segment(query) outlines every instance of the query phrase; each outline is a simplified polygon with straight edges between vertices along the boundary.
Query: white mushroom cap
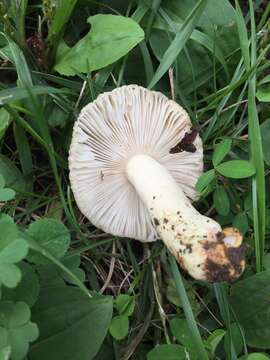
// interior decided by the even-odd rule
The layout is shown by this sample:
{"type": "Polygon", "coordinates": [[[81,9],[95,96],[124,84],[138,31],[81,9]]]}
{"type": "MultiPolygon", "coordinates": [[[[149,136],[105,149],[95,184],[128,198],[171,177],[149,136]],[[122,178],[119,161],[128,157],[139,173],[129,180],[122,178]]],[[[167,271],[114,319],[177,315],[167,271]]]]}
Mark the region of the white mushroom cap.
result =
{"type": "Polygon", "coordinates": [[[168,170],[187,197],[194,200],[197,196],[195,185],[203,169],[203,152],[201,140],[197,135],[193,143],[197,151],[192,152],[184,151],[171,154],[170,150],[178,144],[191,129],[191,123],[188,115],[182,107],[159,92],[151,91],[136,85],[130,85],[121,87],[101,95],[93,102],[83,108],[74,126],[73,134],[69,157],[70,179],[75,199],[82,213],[97,227],[115,236],[128,237],[147,242],[156,240],[157,236],[156,230],[151,221],[151,217],[148,210],[127,178],[126,167],[128,161],[133,155],[143,154],[151,156],[168,170]]]}

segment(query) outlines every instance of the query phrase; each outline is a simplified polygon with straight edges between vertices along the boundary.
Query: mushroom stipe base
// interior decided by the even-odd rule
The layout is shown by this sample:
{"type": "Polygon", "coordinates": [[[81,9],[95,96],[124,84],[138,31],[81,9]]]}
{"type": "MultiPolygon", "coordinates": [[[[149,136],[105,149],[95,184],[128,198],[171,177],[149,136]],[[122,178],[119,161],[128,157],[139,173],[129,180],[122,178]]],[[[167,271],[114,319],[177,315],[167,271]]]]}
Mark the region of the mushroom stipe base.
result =
{"type": "Polygon", "coordinates": [[[200,214],[191,204],[189,200],[170,174],[165,168],[152,158],[146,155],[136,155],[128,161],[126,170],[128,179],[133,185],[151,215],[152,221],[160,237],[170,251],[175,257],[182,268],[186,270],[190,275],[199,280],[206,280],[210,282],[227,281],[232,281],[239,277],[243,271],[245,266],[245,247],[242,243],[242,237],[237,229],[230,228],[222,230],[219,224],[207,217],[200,214]]]}

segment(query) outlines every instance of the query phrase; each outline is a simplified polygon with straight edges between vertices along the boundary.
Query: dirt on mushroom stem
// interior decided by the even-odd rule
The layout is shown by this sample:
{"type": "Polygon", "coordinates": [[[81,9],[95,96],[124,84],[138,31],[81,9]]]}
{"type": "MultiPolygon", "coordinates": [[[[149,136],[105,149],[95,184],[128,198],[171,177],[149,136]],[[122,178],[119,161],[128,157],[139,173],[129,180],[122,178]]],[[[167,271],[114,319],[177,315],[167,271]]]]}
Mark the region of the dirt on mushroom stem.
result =
{"type": "Polygon", "coordinates": [[[186,270],[190,275],[196,279],[210,282],[229,281],[233,281],[241,275],[245,267],[245,245],[242,245],[242,237],[237,229],[231,228],[222,230],[219,224],[212,219],[202,215],[193,207],[181,189],[176,183],[170,174],[156,161],[148,156],[143,155],[139,155],[131,159],[127,167],[127,171],[128,177],[149,210],[153,223],[160,237],[170,251],[175,257],[182,268],[186,270]]]}

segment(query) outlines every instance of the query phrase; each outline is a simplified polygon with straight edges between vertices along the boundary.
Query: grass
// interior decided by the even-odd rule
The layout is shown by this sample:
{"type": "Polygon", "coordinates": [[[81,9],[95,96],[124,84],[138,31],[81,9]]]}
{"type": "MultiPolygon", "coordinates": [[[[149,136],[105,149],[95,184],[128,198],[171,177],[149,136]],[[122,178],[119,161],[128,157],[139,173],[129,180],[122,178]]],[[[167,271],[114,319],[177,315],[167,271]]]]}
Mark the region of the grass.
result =
{"type": "MultiPolygon", "coordinates": [[[[166,358],[179,359],[247,359],[253,353],[270,354],[270,320],[268,308],[268,284],[270,279],[269,242],[270,232],[269,159],[259,126],[270,119],[269,102],[259,102],[256,96],[258,88],[269,92],[269,18],[270,6],[263,1],[234,1],[220,0],[219,6],[203,0],[193,2],[154,1],[150,4],[144,0],[123,2],[107,1],[103,4],[95,1],[73,0],[61,1],[13,2],[7,0],[0,3],[0,172],[4,179],[4,186],[15,190],[16,198],[2,202],[0,186],[0,270],[0,309],[0,330],[6,334],[9,330],[1,319],[8,319],[7,306],[14,306],[17,301],[23,302],[29,316],[24,315],[26,329],[34,322],[40,331],[38,339],[25,332],[22,349],[19,341],[10,342],[5,334],[0,341],[0,358],[29,360],[60,359],[68,354],[74,360],[94,359],[99,360],[157,360],[166,358]],[[95,228],[79,211],[70,188],[68,176],[68,154],[73,124],[81,109],[104,92],[132,82],[157,90],[172,98],[187,110],[203,141],[205,171],[212,169],[213,152],[224,139],[232,139],[232,146],[222,161],[249,160],[256,169],[255,175],[241,179],[222,176],[215,170],[195,205],[200,212],[218,221],[223,227],[234,226],[242,232],[247,245],[246,272],[233,284],[210,284],[194,280],[179,267],[160,241],[144,246],[140,242],[114,237],[95,228]],[[100,13],[122,15],[137,22],[145,32],[145,39],[131,46],[124,56],[102,68],[66,77],[53,69],[63,40],[71,47],[88,33],[87,17],[100,13]],[[222,187],[229,202],[229,211],[225,214],[216,207],[213,198],[217,187],[222,187]],[[57,241],[62,225],[66,228],[68,249],[64,250],[57,241]],[[248,310],[240,294],[250,288],[250,296],[257,296],[248,310]],[[97,324],[93,330],[90,322],[76,328],[77,320],[86,318],[89,313],[97,324]],[[60,308],[57,299],[47,304],[43,297],[50,299],[54,292],[64,294],[60,308]],[[17,241],[17,245],[9,251],[2,233],[17,241]],[[31,237],[28,232],[33,223],[40,226],[40,233],[31,237]],[[62,324],[59,317],[40,315],[52,310],[64,315],[62,324]],[[41,222],[48,218],[51,225],[44,234],[41,222]],[[31,261],[34,252],[42,255],[46,260],[31,261]],[[15,281],[9,289],[4,283],[10,279],[15,281]],[[101,316],[95,301],[103,303],[101,316]],[[7,225],[4,214],[8,216],[13,225],[7,225]],[[28,246],[28,256],[21,249],[28,246]],[[244,303],[235,305],[235,298],[244,303]],[[3,122],[8,116],[9,126],[3,122]],[[7,272],[4,266],[12,264],[7,272]],[[47,345],[46,335],[52,341],[47,345]],[[94,339],[96,335],[96,342],[81,339],[94,339]]],[[[113,52],[115,48],[102,49],[104,57],[113,52]]]]}

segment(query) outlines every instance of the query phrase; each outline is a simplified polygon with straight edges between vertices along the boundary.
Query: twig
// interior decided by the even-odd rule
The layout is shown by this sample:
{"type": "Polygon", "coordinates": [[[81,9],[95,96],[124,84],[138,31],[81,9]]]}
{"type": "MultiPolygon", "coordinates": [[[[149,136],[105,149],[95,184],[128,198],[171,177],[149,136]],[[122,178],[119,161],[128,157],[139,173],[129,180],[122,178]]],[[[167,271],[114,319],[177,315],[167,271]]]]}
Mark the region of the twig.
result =
{"type": "Polygon", "coordinates": [[[172,100],[175,100],[174,82],[173,75],[173,68],[169,68],[169,79],[171,91],[171,96],[172,100]]]}
{"type": "MultiPolygon", "coordinates": [[[[115,256],[112,255],[110,263],[109,272],[106,280],[103,286],[100,291],[100,294],[104,294],[103,293],[109,285],[109,284],[111,280],[114,269],[115,263],[115,256]]],[[[112,253],[114,255],[115,253],[115,242],[113,242],[112,253]]]]}
{"type": "Polygon", "coordinates": [[[150,324],[154,309],[154,304],[155,303],[151,302],[151,305],[147,315],[143,324],[141,328],[138,332],[136,337],[132,340],[128,348],[121,359],[122,360],[128,360],[132,356],[136,349],[139,344],[143,338],[150,324]]]}

